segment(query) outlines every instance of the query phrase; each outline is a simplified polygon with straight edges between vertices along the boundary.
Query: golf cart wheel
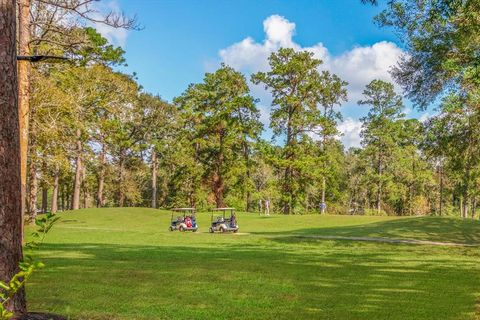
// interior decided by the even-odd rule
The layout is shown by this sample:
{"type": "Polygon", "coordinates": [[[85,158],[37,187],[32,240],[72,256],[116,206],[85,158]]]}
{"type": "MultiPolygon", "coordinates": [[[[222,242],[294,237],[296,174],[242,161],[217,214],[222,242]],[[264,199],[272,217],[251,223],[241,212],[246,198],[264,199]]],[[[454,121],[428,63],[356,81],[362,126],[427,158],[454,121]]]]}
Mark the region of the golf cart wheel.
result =
{"type": "Polygon", "coordinates": [[[237,233],[238,231],[238,229],[234,230],[234,233],[237,233]]]}
{"type": "Polygon", "coordinates": [[[173,227],[171,225],[169,228],[169,231],[174,231],[173,227]]]}
{"type": "Polygon", "coordinates": [[[225,233],[226,231],[226,229],[222,227],[219,229],[221,233],[225,233]]]}
{"type": "Polygon", "coordinates": [[[196,232],[197,232],[198,229],[194,229],[191,231],[196,232]]]}
{"type": "Polygon", "coordinates": [[[210,226],[209,231],[210,233],[214,233],[213,227],[212,229],[210,226]]]}
{"type": "Polygon", "coordinates": [[[180,226],[179,229],[180,232],[184,232],[185,230],[183,226],[180,226]]]}

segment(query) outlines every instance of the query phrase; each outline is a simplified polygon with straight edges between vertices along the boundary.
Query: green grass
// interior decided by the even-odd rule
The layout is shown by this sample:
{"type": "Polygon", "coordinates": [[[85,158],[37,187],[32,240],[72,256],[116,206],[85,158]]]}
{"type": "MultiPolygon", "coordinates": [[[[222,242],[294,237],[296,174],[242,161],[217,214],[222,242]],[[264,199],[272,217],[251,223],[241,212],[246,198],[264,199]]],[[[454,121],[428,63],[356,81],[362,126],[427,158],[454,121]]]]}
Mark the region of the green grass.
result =
{"type": "Polygon", "coordinates": [[[476,244],[480,244],[480,222],[447,218],[411,218],[336,216],[280,216],[262,217],[252,214],[239,214],[240,234],[207,234],[210,217],[207,213],[199,213],[200,233],[167,232],[170,215],[163,211],[136,208],[112,209],[91,209],[64,213],[39,254],[48,266],[33,276],[27,290],[31,310],[55,312],[76,319],[388,319],[480,319],[480,247],[443,247],[439,246],[322,240],[304,235],[327,235],[402,238],[476,244]]]}

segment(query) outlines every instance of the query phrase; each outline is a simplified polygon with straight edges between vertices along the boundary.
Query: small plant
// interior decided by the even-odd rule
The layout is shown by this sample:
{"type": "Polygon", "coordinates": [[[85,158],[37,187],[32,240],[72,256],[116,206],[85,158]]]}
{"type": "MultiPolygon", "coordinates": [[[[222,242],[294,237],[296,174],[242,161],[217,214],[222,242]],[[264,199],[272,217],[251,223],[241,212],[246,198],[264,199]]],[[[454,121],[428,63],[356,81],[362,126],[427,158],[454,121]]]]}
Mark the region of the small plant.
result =
{"type": "Polygon", "coordinates": [[[29,254],[25,254],[22,262],[20,262],[19,267],[20,271],[13,276],[8,283],[0,281],[0,320],[8,320],[13,317],[13,313],[7,310],[6,306],[9,300],[13,298],[18,291],[23,287],[35,270],[45,267],[43,263],[34,259],[32,253],[40,247],[44,240],[47,234],[59,218],[53,214],[50,213],[42,217],[36,219],[35,224],[38,226],[37,230],[32,233],[33,240],[29,242],[24,247],[29,250],[29,254]]]}

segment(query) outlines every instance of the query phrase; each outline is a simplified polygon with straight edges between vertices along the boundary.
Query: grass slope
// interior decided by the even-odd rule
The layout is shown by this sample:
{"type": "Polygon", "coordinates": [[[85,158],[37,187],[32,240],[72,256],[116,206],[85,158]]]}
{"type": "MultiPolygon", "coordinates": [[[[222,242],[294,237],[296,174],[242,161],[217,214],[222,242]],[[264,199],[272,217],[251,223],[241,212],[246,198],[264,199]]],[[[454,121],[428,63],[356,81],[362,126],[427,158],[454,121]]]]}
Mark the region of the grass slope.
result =
{"type": "Polygon", "coordinates": [[[200,233],[168,233],[169,213],[157,210],[137,208],[90,209],[64,213],[61,220],[48,237],[40,255],[48,267],[34,275],[27,288],[31,310],[48,311],[68,315],[74,319],[480,319],[479,303],[480,297],[480,247],[452,247],[323,240],[298,236],[307,235],[333,235],[402,238],[480,244],[480,222],[446,218],[406,218],[339,216],[280,216],[262,217],[252,214],[239,214],[240,235],[207,234],[210,217],[207,213],[199,213],[200,233]]]}

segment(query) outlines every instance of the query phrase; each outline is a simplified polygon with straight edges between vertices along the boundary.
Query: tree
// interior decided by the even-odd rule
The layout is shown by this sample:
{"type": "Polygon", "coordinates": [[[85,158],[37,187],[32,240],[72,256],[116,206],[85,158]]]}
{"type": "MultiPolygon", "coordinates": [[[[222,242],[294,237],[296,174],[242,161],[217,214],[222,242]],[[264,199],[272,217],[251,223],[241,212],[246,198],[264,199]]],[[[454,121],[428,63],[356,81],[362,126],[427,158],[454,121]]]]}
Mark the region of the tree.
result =
{"type": "MultiPolygon", "coordinates": [[[[451,94],[443,99],[439,109],[439,114],[431,118],[426,124],[426,130],[427,134],[424,145],[424,148],[431,157],[441,160],[442,175],[442,179],[450,181],[453,185],[452,195],[460,208],[460,213],[461,217],[466,218],[471,207],[473,215],[476,205],[476,191],[478,187],[476,183],[480,174],[480,112],[473,106],[469,105],[465,99],[455,94],[451,94]]],[[[443,205],[443,192],[440,200],[443,205]]]]}
{"type": "Polygon", "coordinates": [[[177,132],[181,129],[177,113],[174,107],[161,99],[159,96],[155,96],[144,93],[139,96],[140,109],[143,109],[145,115],[144,126],[150,129],[145,132],[145,142],[149,147],[150,151],[151,179],[151,208],[157,208],[158,204],[158,188],[157,184],[158,176],[158,169],[160,158],[164,156],[164,150],[169,144],[174,136],[178,136],[177,132]]]}
{"type": "Polygon", "coordinates": [[[198,158],[205,168],[205,178],[209,182],[217,207],[223,207],[226,190],[226,179],[233,164],[243,157],[245,161],[246,144],[249,139],[256,139],[259,113],[255,105],[253,97],[249,94],[249,88],[243,75],[228,66],[223,65],[214,73],[206,73],[203,83],[190,85],[188,89],[179,97],[175,99],[175,103],[179,106],[186,117],[191,117],[194,122],[193,129],[195,133],[194,143],[198,146],[198,158]]]}
{"type": "Polygon", "coordinates": [[[319,73],[318,68],[323,61],[313,58],[313,53],[307,52],[297,52],[290,48],[282,48],[277,52],[272,53],[269,60],[271,70],[266,73],[260,72],[251,76],[254,84],[264,83],[266,89],[270,89],[273,97],[271,119],[271,127],[276,137],[285,135],[285,144],[281,160],[277,163],[283,169],[282,197],[281,205],[285,214],[294,212],[301,192],[299,184],[301,173],[309,169],[302,166],[301,158],[306,145],[310,140],[309,134],[323,130],[327,130],[325,119],[319,109],[319,105],[332,106],[340,103],[345,97],[345,92],[343,88],[346,84],[337,77],[325,71],[319,73]]]}
{"type": "Polygon", "coordinates": [[[437,1],[429,0],[391,0],[384,11],[376,17],[376,21],[382,26],[389,26],[395,29],[406,46],[407,53],[393,70],[393,75],[395,79],[404,89],[408,97],[412,99],[419,107],[423,108],[434,101],[438,96],[447,91],[460,89],[464,91],[478,90],[480,83],[480,74],[478,48],[480,41],[480,2],[475,0],[441,0],[437,1]]]}
{"type": "MultiPolygon", "coordinates": [[[[21,56],[28,56],[33,53],[38,54],[75,54],[80,45],[81,50],[78,54],[83,55],[87,53],[110,59],[111,57],[100,54],[95,48],[103,47],[103,51],[117,56],[122,56],[121,49],[108,47],[92,28],[86,28],[86,33],[81,27],[81,20],[104,24],[115,28],[138,29],[135,17],[129,18],[118,12],[110,11],[102,14],[94,7],[95,0],[68,0],[64,1],[50,0],[18,0],[18,51],[21,56]],[[92,50],[85,51],[85,46],[81,46],[93,42],[92,50]],[[73,26],[65,24],[66,20],[78,23],[73,26]]],[[[31,71],[30,60],[21,60],[18,67],[19,79],[19,112],[20,134],[22,193],[22,215],[25,207],[27,175],[27,159],[30,128],[29,129],[30,107],[30,85],[31,71]]],[[[120,60],[116,62],[124,62],[120,60]]]]}
{"type": "MultiPolygon", "coordinates": [[[[20,135],[18,118],[16,44],[16,0],[0,0],[0,120],[0,231],[0,280],[7,283],[19,270],[19,264],[23,257],[22,248],[22,222],[21,199],[20,152],[20,135]]],[[[7,307],[11,312],[20,313],[26,312],[25,290],[20,290],[13,298],[7,307]]]]}
{"type": "Polygon", "coordinates": [[[370,155],[372,164],[376,167],[372,177],[376,184],[376,189],[377,197],[376,202],[377,212],[380,213],[382,209],[383,188],[389,181],[392,177],[387,167],[391,163],[394,150],[396,147],[397,136],[399,133],[399,128],[396,121],[404,116],[402,115],[403,103],[401,97],[395,93],[393,85],[381,80],[373,80],[366,88],[363,93],[365,98],[357,103],[364,105],[370,105],[371,107],[367,117],[362,118],[362,144],[370,155]]]}

